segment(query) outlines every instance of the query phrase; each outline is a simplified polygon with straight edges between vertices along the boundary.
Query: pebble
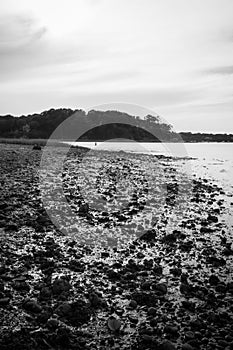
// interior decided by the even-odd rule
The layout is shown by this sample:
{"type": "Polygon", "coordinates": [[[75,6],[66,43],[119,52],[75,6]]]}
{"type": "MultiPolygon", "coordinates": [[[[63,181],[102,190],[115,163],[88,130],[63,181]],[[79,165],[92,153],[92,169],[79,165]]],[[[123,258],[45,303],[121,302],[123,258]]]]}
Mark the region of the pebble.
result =
{"type": "Polygon", "coordinates": [[[190,344],[186,343],[182,345],[182,350],[194,350],[194,349],[190,344]]]}
{"type": "Polygon", "coordinates": [[[57,295],[61,294],[61,293],[69,291],[71,287],[70,283],[64,278],[58,278],[54,280],[52,287],[53,293],[57,295]]]}
{"type": "Polygon", "coordinates": [[[23,302],[23,306],[25,310],[33,313],[40,313],[42,311],[42,307],[38,304],[36,300],[32,299],[27,299],[23,302]]]}
{"type": "Polygon", "coordinates": [[[167,293],[167,285],[164,283],[158,283],[157,285],[156,283],[155,289],[161,293],[163,295],[167,293]]]}
{"type": "Polygon", "coordinates": [[[163,350],[176,350],[176,347],[172,342],[168,341],[163,341],[160,345],[160,349],[163,350]]]}
{"type": "Polygon", "coordinates": [[[131,301],[130,299],[129,306],[130,308],[135,309],[136,309],[138,304],[137,303],[136,301],[132,299],[131,301]]]}
{"type": "Polygon", "coordinates": [[[10,300],[11,299],[6,297],[4,298],[0,298],[0,307],[3,307],[9,304],[10,300]]]}
{"type": "Polygon", "coordinates": [[[156,314],[157,310],[155,309],[157,308],[151,307],[148,309],[148,315],[151,316],[157,315],[156,314]]]}

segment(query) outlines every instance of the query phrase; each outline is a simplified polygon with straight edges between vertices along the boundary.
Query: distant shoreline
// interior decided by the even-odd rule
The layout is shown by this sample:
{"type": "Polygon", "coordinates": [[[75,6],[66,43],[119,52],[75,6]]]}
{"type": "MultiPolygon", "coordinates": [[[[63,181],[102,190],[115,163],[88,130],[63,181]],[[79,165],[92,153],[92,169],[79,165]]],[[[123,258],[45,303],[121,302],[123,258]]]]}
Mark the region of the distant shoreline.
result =
{"type": "MultiPolygon", "coordinates": [[[[28,145],[32,145],[32,146],[36,144],[40,145],[42,147],[46,145],[48,140],[49,139],[33,139],[13,138],[0,138],[0,144],[11,144],[28,145]]],[[[206,140],[200,141],[186,141],[182,142],[174,141],[163,141],[159,142],[151,141],[138,141],[134,140],[130,141],[124,140],[124,143],[130,142],[147,143],[185,143],[183,144],[190,143],[196,144],[199,143],[204,143],[202,144],[209,143],[233,143],[233,139],[232,141],[204,141],[206,140]]],[[[84,140],[80,141],[76,141],[76,142],[83,143],[93,143],[98,142],[96,143],[109,142],[116,142],[118,141],[113,140],[115,141],[108,140],[110,141],[98,140],[84,140]]],[[[61,146],[63,143],[63,145],[69,142],[74,142],[71,140],[54,140],[54,141],[53,145],[57,145],[61,146]]],[[[120,141],[119,141],[120,144],[122,142],[120,141]]]]}

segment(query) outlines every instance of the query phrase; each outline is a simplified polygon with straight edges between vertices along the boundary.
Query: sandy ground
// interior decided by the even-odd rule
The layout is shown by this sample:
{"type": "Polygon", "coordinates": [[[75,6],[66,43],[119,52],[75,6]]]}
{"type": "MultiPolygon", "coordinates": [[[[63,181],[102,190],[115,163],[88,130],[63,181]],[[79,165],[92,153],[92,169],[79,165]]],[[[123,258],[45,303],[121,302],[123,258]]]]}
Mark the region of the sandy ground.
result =
{"type": "MultiPolygon", "coordinates": [[[[68,216],[65,204],[56,200],[57,184],[53,176],[47,176],[43,186],[47,187],[47,213],[41,195],[39,172],[42,151],[33,151],[31,146],[13,145],[0,145],[1,176],[0,215],[0,349],[7,349],[161,349],[233,349],[233,266],[232,233],[226,223],[225,218],[232,202],[222,188],[209,179],[183,171],[191,160],[120,153],[100,152],[86,152],[73,148],[67,156],[62,177],[64,194],[73,216],[68,216]],[[53,216],[59,213],[55,227],[53,216]]],[[[56,176],[56,164],[51,159],[51,170],[56,176]]]]}

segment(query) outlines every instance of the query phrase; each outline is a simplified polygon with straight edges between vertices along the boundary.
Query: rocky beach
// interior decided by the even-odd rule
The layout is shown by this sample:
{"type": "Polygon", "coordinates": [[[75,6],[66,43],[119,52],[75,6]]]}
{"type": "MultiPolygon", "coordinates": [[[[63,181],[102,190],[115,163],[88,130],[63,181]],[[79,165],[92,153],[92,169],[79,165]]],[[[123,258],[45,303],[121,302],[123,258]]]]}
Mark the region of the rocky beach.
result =
{"type": "MultiPolygon", "coordinates": [[[[233,261],[232,228],[229,219],[233,204],[232,194],[227,192],[220,184],[212,179],[183,171],[191,165],[192,159],[114,152],[89,152],[85,149],[71,148],[64,164],[63,187],[67,201],[78,219],[78,224],[72,228],[72,234],[64,234],[62,223],[56,226],[45,210],[41,196],[39,173],[40,163],[43,150],[33,150],[31,145],[16,145],[0,144],[0,241],[0,350],[88,349],[163,350],[192,350],[233,349],[233,261]],[[91,180],[90,173],[95,181],[91,180]]],[[[52,194],[54,184],[50,182],[50,190],[52,194]]]]}

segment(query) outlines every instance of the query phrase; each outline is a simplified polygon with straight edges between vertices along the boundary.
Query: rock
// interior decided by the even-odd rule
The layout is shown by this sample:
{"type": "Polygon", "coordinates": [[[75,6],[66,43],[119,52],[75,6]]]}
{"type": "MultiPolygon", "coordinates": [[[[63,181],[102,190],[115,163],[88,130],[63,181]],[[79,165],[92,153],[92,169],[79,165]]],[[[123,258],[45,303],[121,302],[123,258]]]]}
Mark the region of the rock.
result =
{"type": "Polygon", "coordinates": [[[4,288],[4,284],[0,279],[0,292],[4,292],[5,286],[4,288]]]}
{"type": "Polygon", "coordinates": [[[70,310],[69,312],[67,308],[67,314],[64,315],[64,316],[71,325],[75,327],[88,322],[90,319],[91,312],[90,311],[86,302],[80,299],[74,302],[70,303],[69,302],[70,310]]]}
{"type": "Polygon", "coordinates": [[[50,328],[55,329],[59,326],[59,322],[60,323],[58,319],[54,318],[49,318],[47,321],[47,326],[50,328]]]}
{"type": "Polygon", "coordinates": [[[140,292],[135,292],[132,294],[132,298],[137,302],[137,304],[141,305],[145,305],[149,307],[151,306],[154,307],[158,302],[158,297],[157,293],[153,292],[147,292],[144,291],[140,292]]]}
{"type": "Polygon", "coordinates": [[[222,282],[218,284],[217,285],[215,289],[217,293],[226,293],[227,288],[225,284],[222,282]]]}
{"type": "Polygon", "coordinates": [[[212,285],[217,285],[219,281],[219,280],[218,276],[212,274],[209,278],[209,283],[212,285]]]}
{"type": "Polygon", "coordinates": [[[79,210],[79,214],[80,216],[84,216],[88,214],[89,210],[89,206],[86,202],[85,204],[80,204],[79,210]]]}
{"type": "Polygon", "coordinates": [[[153,269],[152,269],[155,274],[157,275],[161,275],[163,271],[162,267],[159,265],[155,265],[153,269]]]}
{"type": "Polygon", "coordinates": [[[209,214],[207,218],[208,221],[210,222],[217,223],[218,221],[218,217],[213,215],[209,214]]]}
{"type": "Polygon", "coordinates": [[[162,350],[176,350],[176,346],[171,342],[167,340],[165,341],[163,341],[160,345],[159,349],[162,350]]]}
{"type": "MultiPolygon", "coordinates": [[[[60,349],[69,348],[70,340],[70,332],[68,328],[64,327],[59,327],[57,331],[56,342],[58,344],[60,349]]],[[[81,341],[80,339],[80,343],[81,345],[81,341]]]]}
{"type": "Polygon", "coordinates": [[[60,293],[66,292],[70,290],[71,286],[68,280],[64,278],[58,278],[56,279],[55,279],[52,285],[52,289],[54,294],[57,295],[62,294],[60,293]]]}
{"type": "Polygon", "coordinates": [[[100,297],[95,293],[93,292],[89,294],[89,297],[88,297],[92,307],[96,308],[100,306],[101,305],[101,301],[100,297]]]}
{"type": "Polygon", "coordinates": [[[174,275],[172,276],[181,276],[182,272],[182,270],[183,269],[179,268],[175,267],[177,268],[170,268],[170,273],[174,275]]]}
{"type": "Polygon", "coordinates": [[[233,250],[229,247],[225,247],[222,252],[224,254],[222,255],[228,256],[232,256],[233,254],[233,250]]]}
{"type": "Polygon", "coordinates": [[[156,283],[155,290],[158,291],[160,294],[165,295],[167,292],[167,285],[164,283],[158,283],[157,285],[156,283]]]}
{"type": "Polygon", "coordinates": [[[47,287],[43,287],[40,292],[39,298],[41,299],[39,300],[46,300],[50,299],[52,295],[52,291],[51,288],[47,287]]]}
{"type": "Polygon", "coordinates": [[[173,335],[177,335],[178,333],[178,327],[173,325],[166,325],[164,328],[165,333],[171,334],[173,335]]]}
{"type": "Polygon", "coordinates": [[[138,318],[135,316],[133,316],[129,315],[128,317],[129,321],[133,324],[137,324],[138,322],[138,318]]]}
{"type": "Polygon", "coordinates": [[[129,303],[129,307],[133,309],[136,309],[137,307],[137,302],[136,301],[132,299],[129,303]]]}
{"type": "Polygon", "coordinates": [[[42,312],[38,314],[37,318],[37,322],[44,324],[45,324],[50,317],[51,315],[51,313],[47,311],[42,310],[42,312]]]}
{"type": "Polygon", "coordinates": [[[153,342],[154,338],[152,335],[144,334],[143,333],[142,338],[143,342],[148,343],[149,343],[153,342]]]}
{"type": "Polygon", "coordinates": [[[121,326],[121,322],[120,319],[114,318],[116,317],[110,316],[112,317],[109,317],[107,324],[108,324],[108,328],[112,331],[117,331],[119,330],[121,326]]]}
{"type": "Polygon", "coordinates": [[[28,291],[30,290],[30,286],[29,285],[25,280],[21,280],[19,277],[17,280],[16,278],[13,282],[12,286],[15,290],[22,291],[28,291]]]}
{"type": "Polygon", "coordinates": [[[151,282],[150,281],[146,281],[142,283],[141,288],[144,290],[149,290],[151,286],[151,282]]]}
{"type": "Polygon", "coordinates": [[[150,307],[148,310],[148,314],[149,316],[153,316],[156,315],[157,309],[153,307],[150,307]]]}
{"type": "Polygon", "coordinates": [[[36,300],[32,299],[26,299],[23,304],[24,309],[27,311],[34,313],[40,313],[42,311],[42,307],[38,304],[36,300]]]}
{"type": "Polygon", "coordinates": [[[101,258],[106,258],[110,256],[110,253],[108,252],[101,252],[101,258]]]}
{"type": "Polygon", "coordinates": [[[190,344],[186,343],[182,345],[182,350],[194,350],[194,349],[190,344]]]}
{"type": "Polygon", "coordinates": [[[5,226],[4,230],[5,228],[5,231],[17,231],[18,229],[18,228],[17,224],[13,223],[14,222],[10,222],[5,226]]]}
{"type": "Polygon", "coordinates": [[[63,303],[56,308],[55,313],[60,316],[66,316],[68,315],[72,312],[71,307],[71,305],[67,302],[65,302],[63,303]]]}
{"type": "Polygon", "coordinates": [[[182,302],[182,306],[186,309],[191,311],[195,311],[196,306],[194,302],[187,300],[183,300],[182,302]]]}
{"type": "Polygon", "coordinates": [[[186,294],[190,293],[190,291],[191,289],[189,284],[187,283],[181,283],[180,286],[180,291],[182,294],[186,294]]]}
{"type": "Polygon", "coordinates": [[[187,331],[185,334],[185,338],[189,340],[190,339],[194,339],[195,336],[193,332],[191,331],[187,331]]]}
{"type": "Polygon", "coordinates": [[[5,298],[0,298],[0,307],[3,307],[8,305],[10,301],[10,298],[4,297],[5,298]]]}
{"type": "Polygon", "coordinates": [[[41,146],[39,144],[35,144],[33,147],[33,150],[41,150],[41,146]]]}

